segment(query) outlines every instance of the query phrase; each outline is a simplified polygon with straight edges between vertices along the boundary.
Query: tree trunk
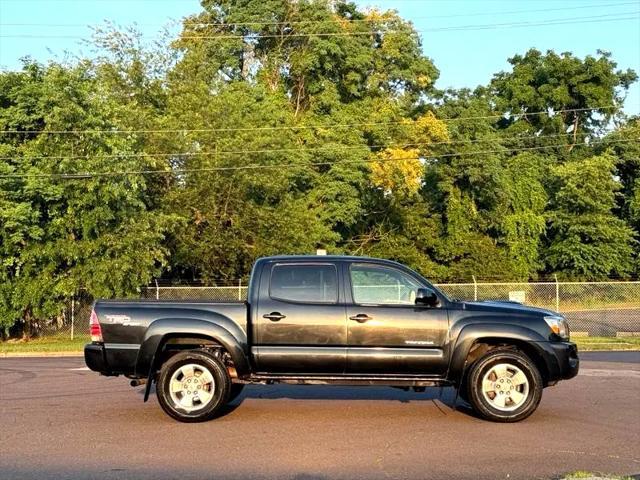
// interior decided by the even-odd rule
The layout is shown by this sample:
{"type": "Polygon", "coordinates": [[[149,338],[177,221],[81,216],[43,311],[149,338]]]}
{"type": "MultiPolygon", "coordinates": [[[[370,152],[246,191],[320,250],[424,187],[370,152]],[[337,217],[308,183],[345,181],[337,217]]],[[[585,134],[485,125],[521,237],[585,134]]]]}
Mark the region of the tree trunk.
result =
{"type": "Polygon", "coordinates": [[[251,44],[245,42],[243,45],[243,50],[241,66],[241,73],[242,79],[246,81],[249,77],[251,72],[251,67],[254,60],[255,55],[254,46],[251,44]]]}
{"type": "Polygon", "coordinates": [[[27,307],[23,314],[24,325],[23,326],[23,333],[22,340],[30,340],[32,336],[32,325],[33,319],[31,309],[27,307]]]}

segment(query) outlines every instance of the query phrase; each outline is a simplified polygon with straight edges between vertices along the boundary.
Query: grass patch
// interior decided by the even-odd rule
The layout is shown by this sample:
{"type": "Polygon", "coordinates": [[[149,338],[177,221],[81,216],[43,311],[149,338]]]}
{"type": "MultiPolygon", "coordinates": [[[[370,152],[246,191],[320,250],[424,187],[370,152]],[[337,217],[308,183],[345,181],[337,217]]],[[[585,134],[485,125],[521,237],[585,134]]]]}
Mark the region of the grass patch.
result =
{"type": "Polygon", "coordinates": [[[571,339],[577,344],[580,351],[602,351],[625,350],[640,350],[640,337],[576,337],[571,339]]]}
{"type": "Polygon", "coordinates": [[[85,344],[90,342],[88,337],[83,335],[75,338],[72,340],[67,336],[56,336],[36,338],[28,341],[20,340],[12,340],[0,342],[0,354],[11,353],[30,353],[73,352],[82,352],[85,344]]]}
{"type": "Polygon", "coordinates": [[[564,479],[568,480],[589,478],[593,476],[594,476],[594,474],[590,472],[584,471],[576,471],[565,476],[564,479]]]}
{"type": "Polygon", "coordinates": [[[578,471],[568,474],[561,479],[564,480],[589,479],[614,480],[632,480],[632,477],[624,476],[610,475],[604,474],[585,471],[578,471]]]}

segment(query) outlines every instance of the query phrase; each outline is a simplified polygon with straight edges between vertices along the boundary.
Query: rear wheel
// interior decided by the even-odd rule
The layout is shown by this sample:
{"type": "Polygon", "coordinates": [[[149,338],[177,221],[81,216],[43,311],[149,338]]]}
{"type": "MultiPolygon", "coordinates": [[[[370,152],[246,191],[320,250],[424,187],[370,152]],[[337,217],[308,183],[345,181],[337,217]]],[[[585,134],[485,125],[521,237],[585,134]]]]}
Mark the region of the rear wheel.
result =
{"type": "Polygon", "coordinates": [[[184,422],[199,422],[208,420],[214,417],[219,408],[227,402],[229,397],[231,384],[228,372],[221,360],[214,356],[202,351],[187,351],[175,355],[162,366],[156,390],[159,402],[164,411],[174,419],[184,422]]]}
{"type": "Polygon", "coordinates": [[[515,422],[525,419],[535,411],[541,399],[543,383],[540,373],[534,363],[523,353],[514,349],[499,348],[488,352],[473,364],[467,377],[466,394],[469,402],[476,412],[486,419],[498,422],[515,422]]]}

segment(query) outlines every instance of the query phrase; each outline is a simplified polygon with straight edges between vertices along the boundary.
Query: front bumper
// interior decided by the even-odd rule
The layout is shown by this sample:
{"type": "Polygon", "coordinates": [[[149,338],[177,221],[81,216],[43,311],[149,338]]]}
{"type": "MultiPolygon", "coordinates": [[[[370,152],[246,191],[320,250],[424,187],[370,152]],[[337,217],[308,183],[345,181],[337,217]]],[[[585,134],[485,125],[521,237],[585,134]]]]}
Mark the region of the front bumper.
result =
{"type": "Polygon", "coordinates": [[[549,342],[548,344],[552,350],[557,362],[557,368],[553,376],[553,380],[566,380],[574,377],[577,375],[580,368],[580,360],[578,357],[578,348],[575,343],[569,342],[549,342]]]}
{"type": "Polygon", "coordinates": [[[85,344],[84,353],[85,363],[90,370],[106,374],[109,374],[106,359],[105,348],[103,344],[95,343],[91,343],[86,345],[85,344]]]}

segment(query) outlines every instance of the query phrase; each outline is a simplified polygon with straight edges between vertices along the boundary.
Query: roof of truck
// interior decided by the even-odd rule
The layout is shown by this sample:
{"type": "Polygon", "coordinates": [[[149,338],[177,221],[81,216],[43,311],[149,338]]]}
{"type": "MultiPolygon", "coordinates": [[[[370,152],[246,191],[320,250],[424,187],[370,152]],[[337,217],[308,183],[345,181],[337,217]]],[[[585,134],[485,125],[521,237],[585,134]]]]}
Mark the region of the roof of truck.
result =
{"type": "Polygon", "coordinates": [[[290,261],[309,261],[313,262],[342,261],[372,261],[389,264],[402,265],[397,262],[390,260],[372,257],[364,256],[338,255],[278,255],[276,256],[263,257],[257,260],[260,261],[281,261],[285,260],[290,261]]]}
{"type": "Polygon", "coordinates": [[[358,259],[377,260],[381,260],[376,258],[363,256],[337,255],[274,255],[276,256],[262,257],[261,260],[304,260],[351,260],[358,259]]]}
{"type": "Polygon", "coordinates": [[[287,261],[309,262],[314,263],[343,261],[352,262],[369,262],[396,267],[425,279],[421,275],[416,272],[405,265],[395,261],[386,259],[364,256],[336,255],[276,255],[278,256],[260,257],[255,264],[268,262],[287,261]]]}

